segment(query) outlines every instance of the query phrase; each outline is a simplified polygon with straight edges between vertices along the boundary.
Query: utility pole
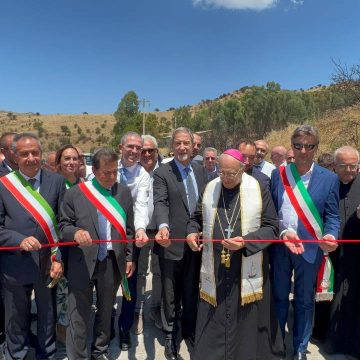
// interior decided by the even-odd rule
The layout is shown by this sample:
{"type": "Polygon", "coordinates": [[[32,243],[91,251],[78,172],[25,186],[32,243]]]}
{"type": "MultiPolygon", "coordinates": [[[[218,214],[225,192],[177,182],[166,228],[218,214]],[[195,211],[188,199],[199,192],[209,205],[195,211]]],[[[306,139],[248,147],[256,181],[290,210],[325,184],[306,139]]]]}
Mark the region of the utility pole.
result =
{"type": "Polygon", "coordinates": [[[143,134],[144,136],[146,132],[144,131],[146,130],[145,123],[145,117],[146,119],[145,112],[145,108],[147,102],[148,106],[150,106],[150,101],[145,99],[146,98],[144,98],[140,100],[140,102],[142,105],[143,113],[142,111],[143,119],[143,134]]]}

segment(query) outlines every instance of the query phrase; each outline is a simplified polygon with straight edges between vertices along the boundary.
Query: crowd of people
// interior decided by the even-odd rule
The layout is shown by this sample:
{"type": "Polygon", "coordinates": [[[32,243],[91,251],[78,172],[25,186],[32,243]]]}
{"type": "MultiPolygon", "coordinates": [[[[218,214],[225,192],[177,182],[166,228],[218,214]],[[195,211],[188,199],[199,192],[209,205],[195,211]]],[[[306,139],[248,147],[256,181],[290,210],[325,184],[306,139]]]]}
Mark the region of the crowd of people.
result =
{"type": "Polygon", "coordinates": [[[118,153],[109,148],[98,148],[92,158],[92,173],[86,173],[83,152],[77,146],[66,145],[42,158],[43,152],[39,138],[31,133],[3,133],[0,138],[0,149],[3,157],[0,167],[0,359],[25,359],[30,347],[35,347],[36,359],[55,359],[56,340],[64,342],[69,360],[93,359],[107,360],[112,358],[108,350],[110,342],[118,332],[120,349],[127,352],[133,345],[133,337],[143,332],[146,279],[150,267],[152,278],[150,317],[164,333],[164,357],[169,360],[181,359],[176,345],[180,334],[189,347],[191,359],[265,360],[286,358],[285,338],[289,307],[293,306],[294,322],[292,327],[293,359],[307,359],[309,341],[323,342],[327,352],[348,354],[360,359],[360,314],[356,308],[360,294],[360,277],[355,268],[360,255],[360,247],[356,240],[360,239],[360,198],[359,153],[354,147],[344,146],[315,160],[320,141],[318,131],[310,125],[301,125],[292,133],[290,150],[280,145],[270,149],[264,139],[254,140],[244,138],[222,153],[212,147],[202,148],[202,137],[183,126],[174,130],[170,142],[172,158],[162,158],[154,136],[128,132],[119,140],[118,153]],[[121,308],[116,309],[116,297],[120,287],[122,295],[121,308]],[[29,329],[35,316],[36,336],[29,329]],[[36,303],[36,315],[31,313],[32,301],[36,303]],[[95,306],[94,323],[89,321],[95,306]],[[87,345],[92,338],[90,353],[87,345]]]}

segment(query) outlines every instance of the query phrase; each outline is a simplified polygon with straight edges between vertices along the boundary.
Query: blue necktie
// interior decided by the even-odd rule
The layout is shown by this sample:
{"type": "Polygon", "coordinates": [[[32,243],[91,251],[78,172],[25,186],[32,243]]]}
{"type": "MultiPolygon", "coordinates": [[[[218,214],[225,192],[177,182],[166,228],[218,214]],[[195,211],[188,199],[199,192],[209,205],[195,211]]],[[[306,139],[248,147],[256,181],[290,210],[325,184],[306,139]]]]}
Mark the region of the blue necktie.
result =
{"type": "Polygon", "coordinates": [[[35,190],[35,186],[36,180],[35,178],[30,178],[29,180],[28,178],[28,182],[35,190]]]}
{"type": "MultiPolygon", "coordinates": [[[[102,213],[98,212],[98,216],[99,232],[100,240],[107,240],[107,220],[105,216],[102,213]]],[[[103,242],[99,243],[97,259],[100,261],[104,260],[107,256],[107,244],[106,242],[103,242]]]]}
{"type": "Polygon", "coordinates": [[[192,169],[190,168],[185,168],[184,170],[187,176],[186,178],[187,192],[188,197],[189,211],[192,215],[196,208],[197,198],[194,184],[190,172],[191,174],[192,169]]]}
{"type": "Polygon", "coordinates": [[[120,183],[124,185],[127,185],[127,169],[125,168],[120,168],[120,183]]]}

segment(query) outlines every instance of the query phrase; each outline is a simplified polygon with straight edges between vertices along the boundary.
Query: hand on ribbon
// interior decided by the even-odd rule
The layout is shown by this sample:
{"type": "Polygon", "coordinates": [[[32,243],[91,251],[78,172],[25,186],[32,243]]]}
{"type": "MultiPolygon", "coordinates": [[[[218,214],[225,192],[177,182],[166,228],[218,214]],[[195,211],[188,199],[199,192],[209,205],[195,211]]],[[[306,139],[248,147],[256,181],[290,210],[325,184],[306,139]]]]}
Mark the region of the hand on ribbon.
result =
{"type": "Polygon", "coordinates": [[[222,240],[222,244],[225,248],[229,250],[236,251],[242,249],[245,245],[244,239],[242,237],[238,236],[236,237],[222,240]]]}
{"type": "Polygon", "coordinates": [[[170,246],[171,245],[171,241],[169,238],[169,231],[167,227],[161,227],[155,237],[155,239],[161,246],[166,247],[170,246]]]}
{"type": "Polygon", "coordinates": [[[25,237],[27,238],[23,239],[19,246],[21,250],[29,252],[30,251],[36,251],[40,249],[41,248],[41,244],[35,237],[31,236],[29,237],[25,237]]]}
{"type": "Polygon", "coordinates": [[[331,252],[336,250],[338,246],[338,244],[335,239],[331,234],[327,234],[321,239],[324,240],[320,242],[320,248],[325,252],[331,252]]]}
{"type": "Polygon", "coordinates": [[[139,228],[136,232],[135,237],[135,243],[137,247],[141,248],[148,243],[149,239],[144,229],[143,228],[139,228]]]}
{"type": "Polygon", "coordinates": [[[305,250],[303,245],[296,233],[292,231],[287,231],[283,234],[282,239],[284,242],[285,246],[293,253],[297,255],[302,254],[305,250]]]}
{"type": "Polygon", "coordinates": [[[82,229],[75,232],[74,238],[75,242],[76,242],[80,245],[84,246],[88,246],[92,245],[92,240],[88,231],[82,229]]]}
{"type": "Polygon", "coordinates": [[[190,233],[189,235],[188,233],[186,240],[188,245],[191,249],[192,251],[197,252],[201,251],[203,246],[201,243],[199,243],[200,234],[198,233],[190,233]]]}

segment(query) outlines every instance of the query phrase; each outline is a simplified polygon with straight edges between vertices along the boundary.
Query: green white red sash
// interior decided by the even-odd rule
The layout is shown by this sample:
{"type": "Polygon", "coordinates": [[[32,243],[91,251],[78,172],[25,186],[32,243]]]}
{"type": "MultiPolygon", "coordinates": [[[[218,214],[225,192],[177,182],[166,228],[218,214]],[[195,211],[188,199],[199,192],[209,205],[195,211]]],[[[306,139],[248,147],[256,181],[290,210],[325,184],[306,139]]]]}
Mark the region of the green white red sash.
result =
{"type": "MultiPolygon", "coordinates": [[[[79,184],[79,188],[86,197],[95,207],[98,211],[102,213],[105,217],[117,231],[124,240],[126,240],[126,214],[125,212],[119,203],[104,187],[100,185],[96,178],[94,178],[90,181],[84,182],[79,184]]],[[[122,278],[122,286],[124,297],[128,300],[132,299],[131,298],[126,277],[122,278]]]]}
{"type": "MultiPolygon", "coordinates": [[[[321,217],[300,176],[297,170],[296,165],[292,163],[286,166],[282,166],[279,168],[280,172],[280,176],[285,190],[300,220],[308,232],[316,239],[321,240],[323,236],[323,223],[321,217]]],[[[316,301],[332,300],[333,296],[333,268],[329,257],[327,253],[324,254],[317,280],[316,297],[316,301]]]]}
{"type": "Polygon", "coordinates": [[[68,189],[72,187],[72,186],[76,184],[71,183],[69,180],[65,179],[65,185],[66,189],[68,189]]]}
{"type": "MultiPolygon", "coordinates": [[[[21,175],[19,171],[14,171],[0,179],[0,180],[7,189],[23,207],[37,222],[43,231],[50,245],[58,242],[58,228],[54,211],[48,203],[42,196],[40,193],[33,189],[33,188],[25,178],[21,175]]],[[[52,260],[54,260],[57,251],[57,247],[51,247],[52,260]]]]}

